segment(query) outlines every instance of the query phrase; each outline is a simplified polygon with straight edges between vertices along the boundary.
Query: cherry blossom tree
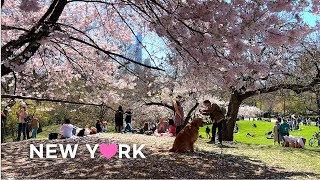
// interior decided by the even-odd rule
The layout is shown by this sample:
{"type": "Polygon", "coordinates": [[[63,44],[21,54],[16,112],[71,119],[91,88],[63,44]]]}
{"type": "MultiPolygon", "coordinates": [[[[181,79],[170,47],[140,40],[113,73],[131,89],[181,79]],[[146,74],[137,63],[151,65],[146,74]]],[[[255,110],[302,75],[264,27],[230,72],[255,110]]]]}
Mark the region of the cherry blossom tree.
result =
{"type": "MultiPolygon", "coordinates": [[[[272,92],[281,89],[290,89],[298,93],[315,89],[320,82],[319,60],[309,57],[313,70],[309,72],[304,71],[301,57],[305,57],[309,44],[314,38],[314,33],[319,31],[319,24],[312,28],[300,17],[304,13],[317,14],[320,1],[290,0],[275,0],[271,1],[253,0],[222,1],[176,0],[161,1],[147,0],[99,0],[95,1],[77,0],[46,0],[42,1],[34,0],[23,0],[19,1],[4,1],[2,8],[2,75],[12,79],[29,79],[29,82],[19,83],[22,88],[18,85],[10,84],[19,92],[26,90],[26,86],[36,78],[49,82],[38,87],[46,86],[45,96],[60,94],[61,98],[68,98],[70,89],[84,95],[74,96],[79,99],[86,96],[88,101],[94,91],[95,97],[93,101],[118,101],[132,91],[137,84],[134,80],[139,79],[147,84],[151,84],[150,89],[157,89],[153,95],[151,90],[146,93],[148,96],[157,95],[163,90],[165,95],[173,97],[174,91],[178,94],[196,93],[197,95],[205,95],[217,91],[221,91],[230,96],[228,107],[228,121],[225,125],[225,140],[233,140],[233,130],[240,106],[243,100],[258,94],[272,92]],[[168,59],[161,65],[167,69],[165,73],[150,73],[148,78],[130,71],[127,64],[135,63],[159,71],[164,69],[158,66],[162,60],[158,59],[154,61],[154,66],[145,65],[123,55],[125,49],[123,45],[132,43],[132,37],[142,26],[148,27],[148,31],[155,31],[172,51],[168,59]],[[119,73],[119,69],[125,69],[131,73],[130,75],[119,73]],[[152,80],[158,81],[153,88],[152,80]],[[151,76],[161,77],[155,79],[151,76]]],[[[135,94],[144,98],[144,93],[135,94]]],[[[152,53],[147,54],[154,60],[152,53]]],[[[315,43],[318,49],[319,44],[315,43]]]]}
{"type": "MultiPolygon", "coordinates": [[[[132,82],[137,78],[141,78],[127,66],[131,63],[153,69],[160,70],[160,68],[138,62],[131,58],[125,57],[127,45],[132,44],[137,32],[147,33],[142,29],[143,21],[137,18],[135,12],[123,1],[107,1],[47,0],[43,1],[33,0],[22,0],[20,1],[2,1],[2,63],[1,68],[3,89],[6,93],[17,94],[23,94],[31,96],[65,99],[76,99],[91,103],[113,102],[117,103],[122,95],[116,90],[121,89],[131,89],[136,85],[132,82]],[[127,74],[121,73],[122,68],[131,73],[127,74]]],[[[155,60],[154,56],[148,51],[150,59],[155,60]]]]}
{"type": "MultiPolygon", "coordinates": [[[[224,140],[233,140],[233,130],[241,102],[247,98],[262,93],[272,92],[281,89],[290,89],[298,93],[316,88],[319,83],[320,72],[316,70],[311,73],[303,72],[301,58],[306,52],[304,46],[310,42],[314,33],[319,30],[319,24],[312,28],[300,17],[304,13],[317,14],[320,1],[284,1],[280,0],[268,1],[253,0],[249,1],[204,1],[189,0],[185,1],[177,1],[155,2],[146,1],[135,7],[143,12],[143,17],[150,19],[150,26],[162,37],[166,38],[169,46],[176,50],[177,57],[172,60],[172,64],[182,64],[185,68],[184,76],[188,81],[192,81],[193,87],[203,87],[210,82],[231,93],[228,109],[229,120],[226,124],[224,140]]],[[[312,68],[319,67],[319,60],[313,59],[315,66],[312,68]]]]}

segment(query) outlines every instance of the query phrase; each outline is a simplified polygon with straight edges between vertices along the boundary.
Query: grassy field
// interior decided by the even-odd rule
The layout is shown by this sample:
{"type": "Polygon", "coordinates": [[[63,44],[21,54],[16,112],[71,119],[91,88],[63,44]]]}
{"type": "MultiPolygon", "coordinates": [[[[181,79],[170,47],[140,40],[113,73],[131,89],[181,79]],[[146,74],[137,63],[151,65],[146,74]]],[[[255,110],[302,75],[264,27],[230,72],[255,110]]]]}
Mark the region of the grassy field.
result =
{"type": "MultiPolygon", "coordinates": [[[[239,132],[235,134],[234,135],[234,141],[249,144],[269,145],[273,145],[273,139],[266,139],[270,135],[265,135],[265,133],[273,130],[274,123],[270,122],[256,121],[236,121],[239,126],[239,132]],[[247,132],[248,133],[255,136],[253,137],[247,136],[247,132]],[[252,124],[256,124],[257,126],[255,129],[252,124]]],[[[290,131],[290,135],[297,136],[301,136],[307,139],[306,146],[308,148],[310,148],[308,144],[309,143],[307,143],[314,133],[319,131],[319,128],[314,126],[300,126],[299,130],[290,131]]],[[[200,128],[200,135],[201,133],[202,137],[206,138],[205,127],[200,128]]],[[[208,126],[211,128],[211,125],[208,126]]]]}
{"type": "MultiPolygon", "coordinates": [[[[274,125],[275,124],[271,122],[255,121],[236,121],[239,126],[239,132],[235,134],[234,135],[234,139],[236,142],[249,144],[266,145],[273,145],[273,139],[266,139],[270,135],[265,135],[265,133],[272,130],[274,125]],[[247,136],[247,132],[256,136],[252,137],[247,136]],[[257,124],[257,128],[253,128],[252,126],[253,124],[257,124]]],[[[291,131],[290,134],[294,136],[301,136],[305,137],[307,141],[306,146],[307,148],[312,148],[308,145],[308,141],[312,136],[315,132],[318,132],[318,127],[312,126],[300,126],[300,130],[291,131]]],[[[43,132],[37,135],[37,139],[39,139],[48,138],[48,134],[52,132],[59,132],[60,126],[61,125],[51,125],[53,126],[49,126],[43,127],[43,132]]],[[[206,139],[206,135],[205,130],[206,126],[205,126],[201,128],[200,129],[200,135],[206,139]]],[[[7,138],[7,142],[12,142],[12,138],[8,139],[7,138]]],[[[314,149],[320,149],[319,147],[312,147],[313,150],[314,149]]],[[[109,130],[114,130],[114,128],[110,126],[109,130]]],[[[211,125],[208,126],[211,128],[211,125]]]]}
{"type": "MultiPolygon", "coordinates": [[[[5,179],[10,179],[25,178],[29,179],[64,178],[75,178],[79,179],[86,178],[155,178],[212,179],[236,178],[253,179],[320,179],[320,147],[309,148],[308,144],[306,149],[290,148],[286,148],[277,145],[273,145],[273,140],[266,138],[265,132],[271,131],[274,123],[257,121],[238,121],[239,127],[239,133],[235,134],[235,142],[224,142],[224,146],[219,146],[206,143],[206,138],[199,138],[195,144],[195,153],[171,153],[158,151],[162,149],[169,149],[172,145],[174,138],[170,137],[160,137],[135,134],[103,133],[83,138],[63,140],[59,139],[50,141],[47,139],[49,132],[59,132],[59,125],[55,125],[43,127],[43,132],[37,135],[37,140],[29,140],[12,143],[6,143],[1,145],[1,165],[1,177],[5,179]],[[90,159],[85,144],[100,144],[103,143],[146,144],[145,154],[147,159],[134,159],[136,160],[112,158],[108,160],[97,152],[97,158],[90,159]],[[61,157],[56,160],[38,159],[29,160],[29,144],[53,144],[51,143],[75,144],[79,144],[79,153],[75,159],[62,159],[61,157]],[[254,134],[256,137],[246,137],[247,133],[254,134]],[[251,127],[254,122],[258,128],[251,127]],[[119,169],[126,169],[126,171],[119,171],[119,169]],[[61,168],[66,166],[70,168],[61,168]]],[[[309,126],[302,126],[301,130],[291,132],[292,135],[299,136],[303,136],[308,140],[318,128],[309,126]]],[[[200,129],[200,134],[205,137],[205,127],[200,129]]]]}

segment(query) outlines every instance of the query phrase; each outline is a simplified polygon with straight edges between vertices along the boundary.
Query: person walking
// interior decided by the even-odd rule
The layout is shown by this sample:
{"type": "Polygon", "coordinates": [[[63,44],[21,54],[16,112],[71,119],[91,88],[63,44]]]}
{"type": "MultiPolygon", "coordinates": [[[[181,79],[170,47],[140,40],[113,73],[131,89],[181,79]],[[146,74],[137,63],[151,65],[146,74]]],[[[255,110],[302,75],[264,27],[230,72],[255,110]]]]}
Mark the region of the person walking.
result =
{"type": "Polygon", "coordinates": [[[203,105],[207,107],[207,110],[200,110],[200,113],[203,115],[209,115],[212,121],[212,136],[210,141],[206,143],[211,144],[215,144],[216,127],[217,129],[218,127],[218,136],[219,144],[222,145],[222,125],[223,121],[225,118],[225,113],[222,108],[221,108],[216,104],[214,103],[210,104],[212,103],[208,100],[203,101],[203,105]]]}
{"type": "Polygon", "coordinates": [[[123,127],[123,116],[124,112],[121,105],[120,107],[119,105],[118,109],[115,114],[115,126],[116,132],[121,132],[121,131],[123,127]]]}
{"type": "Polygon", "coordinates": [[[174,124],[176,128],[176,134],[177,136],[182,129],[183,129],[184,125],[184,114],[183,107],[181,105],[181,101],[180,101],[182,97],[181,96],[177,96],[176,100],[173,102],[174,112],[174,124]]]}
{"type": "Polygon", "coordinates": [[[16,113],[18,120],[18,134],[17,141],[20,141],[21,139],[21,131],[23,134],[23,140],[27,139],[26,138],[26,131],[27,125],[25,119],[28,115],[28,112],[26,108],[26,104],[21,104],[20,106],[20,110],[16,113]]]}

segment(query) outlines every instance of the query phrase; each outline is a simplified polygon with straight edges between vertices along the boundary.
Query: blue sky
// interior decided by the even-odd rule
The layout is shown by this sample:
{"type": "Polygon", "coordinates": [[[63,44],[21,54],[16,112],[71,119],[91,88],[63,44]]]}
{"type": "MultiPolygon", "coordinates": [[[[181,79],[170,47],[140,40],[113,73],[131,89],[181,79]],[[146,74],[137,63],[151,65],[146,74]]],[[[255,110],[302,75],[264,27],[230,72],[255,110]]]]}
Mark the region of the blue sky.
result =
{"type": "MultiPolygon", "coordinates": [[[[167,54],[169,51],[164,42],[161,38],[158,38],[151,40],[149,38],[145,37],[143,37],[143,44],[147,46],[146,47],[150,53],[158,58],[165,58],[167,54]],[[159,46],[164,48],[158,49],[157,49],[158,45],[159,46]]],[[[305,13],[300,13],[301,17],[306,23],[312,27],[314,27],[317,25],[317,21],[320,21],[320,15],[316,15],[308,12],[303,12],[305,13]]],[[[149,56],[144,48],[142,51],[142,62],[144,62],[144,59],[148,58],[149,56]]],[[[154,65],[154,62],[151,63],[154,65]]],[[[157,63],[156,66],[158,65],[157,63]]]]}
{"type": "Polygon", "coordinates": [[[301,13],[301,16],[304,21],[308,24],[313,27],[316,26],[316,21],[320,21],[320,15],[317,15],[319,16],[306,12],[305,13],[301,13]]]}

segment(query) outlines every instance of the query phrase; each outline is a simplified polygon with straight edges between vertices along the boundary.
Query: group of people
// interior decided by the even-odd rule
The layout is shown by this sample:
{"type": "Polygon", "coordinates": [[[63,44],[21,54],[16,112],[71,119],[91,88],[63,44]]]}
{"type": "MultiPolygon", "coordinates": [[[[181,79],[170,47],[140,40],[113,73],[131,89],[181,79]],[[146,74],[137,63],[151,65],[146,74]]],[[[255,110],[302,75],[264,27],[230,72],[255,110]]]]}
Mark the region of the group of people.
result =
{"type": "Polygon", "coordinates": [[[20,141],[21,139],[21,132],[23,135],[23,140],[29,139],[30,137],[29,132],[30,134],[30,128],[32,132],[32,138],[36,138],[39,126],[39,120],[38,118],[34,116],[30,116],[27,110],[26,105],[27,104],[21,104],[20,107],[19,111],[16,113],[18,121],[18,132],[17,141],[20,141]]]}
{"type": "MultiPolygon", "coordinates": [[[[102,122],[99,120],[96,121],[96,127],[92,127],[82,128],[77,127],[71,124],[71,120],[69,118],[65,118],[63,123],[60,128],[60,138],[63,139],[71,138],[72,136],[76,136],[81,137],[92,134],[95,134],[108,131],[107,130],[107,124],[106,122],[102,122]]],[[[52,134],[56,134],[57,137],[50,139],[54,139],[58,138],[58,135],[59,134],[55,133],[52,134]]]]}
{"type": "MultiPolygon", "coordinates": [[[[158,133],[163,133],[168,132],[173,134],[174,135],[178,134],[183,128],[184,126],[184,113],[183,108],[181,105],[181,96],[177,96],[176,100],[173,101],[174,114],[174,118],[173,119],[169,119],[169,123],[162,118],[161,117],[155,128],[153,133],[156,129],[158,133]]],[[[115,114],[115,128],[116,132],[122,132],[123,128],[123,121],[125,120],[126,125],[124,129],[124,132],[132,132],[133,128],[132,127],[132,118],[133,114],[130,108],[126,111],[123,110],[122,106],[119,106],[118,109],[115,114]]],[[[140,129],[142,132],[146,132],[151,130],[152,128],[149,127],[149,123],[144,123],[144,127],[140,129]]]]}
{"type": "MultiPolygon", "coordinates": [[[[225,117],[226,111],[225,109],[220,107],[216,104],[212,103],[208,100],[204,100],[203,105],[207,108],[204,110],[199,110],[200,114],[205,116],[209,116],[212,122],[212,135],[210,135],[210,140],[207,144],[215,144],[216,136],[217,133],[218,135],[218,140],[220,145],[222,145],[222,135],[223,131],[222,126],[223,122],[226,118],[225,117]],[[218,134],[217,132],[218,129],[218,134]]],[[[163,120],[165,119],[161,118],[160,118],[159,122],[156,127],[157,133],[169,133],[175,136],[179,134],[179,132],[183,129],[184,125],[184,114],[183,109],[179,100],[176,100],[173,105],[175,113],[174,114],[174,119],[169,119],[169,122],[163,120]]],[[[211,133],[210,132],[210,128],[208,126],[206,129],[207,134],[211,133]]]]}
{"type": "Polygon", "coordinates": [[[285,141],[284,137],[287,136],[289,136],[289,132],[291,128],[289,124],[288,124],[286,119],[285,118],[282,122],[282,119],[280,118],[278,118],[273,129],[274,139],[274,145],[277,141],[278,142],[279,146],[281,141],[285,141]]]}
{"type": "MultiPolygon", "coordinates": [[[[183,129],[184,125],[184,111],[180,101],[182,97],[178,96],[173,102],[174,113],[174,117],[167,122],[162,118],[160,118],[159,122],[156,126],[157,133],[169,133],[175,136],[183,129]]],[[[212,121],[212,133],[211,140],[207,143],[215,143],[216,129],[218,129],[218,139],[221,145],[222,143],[222,123],[225,118],[225,111],[216,104],[212,103],[208,100],[204,100],[203,105],[208,108],[205,110],[199,110],[200,114],[204,115],[209,116],[212,121]]],[[[21,137],[21,132],[23,135],[23,139],[27,139],[27,127],[29,124],[32,128],[32,138],[36,138],[38,127],[39,129],[39,122],[38,118],[29,116],[28,112],[25,104],[21,104],[20,109],[17,113],[18,123],[18,135],[17,140],[19,141],[21,137]]],[[[123,121],[125,120],[126,125],[123,132],[132,132],[132,118],[133,114],[129,108],[125,113],[121,105],[115,113],[115,128],[116,132],[122,132],[123,128],[123,121]]],[[[70,119],[66,118],[64,124],[60,127],[61,138],[69,138],[76,134],[76,127],[72,125],[70,119]]],[[[99,120],[97,120],[95,124],[96,127],[89,130],[91,134],[99,133],[106,131],[107,127],[106,123],[99,120]]],[[[144,131],[148,131],[148,126],[143,128],[144,131]]]]}
{"type": "Polygon", "coordinates": [[[132,131],[132,127],[131,122],[132,124],[132,119],[133,113],[132,115],[131,109],[128,109],[125,113],[124,111],[121,105],[120,107],[119,105],[118,109],[115,114],[115,128],[116,132],[122,132],[123,126],[124,115],[126,115],[125,120],[126,125],[125,130],[125,132],[130,132],[132,131]]]}
{"type": "Polygon", "coordinates": [[[107,122],[106,121],[102,122],[102,121],[98,119],[96,122],[95,127],[96,125],[96,129],[98,133],[105,132],[107,132],[107,122]]]}

